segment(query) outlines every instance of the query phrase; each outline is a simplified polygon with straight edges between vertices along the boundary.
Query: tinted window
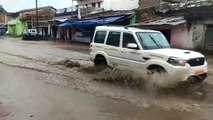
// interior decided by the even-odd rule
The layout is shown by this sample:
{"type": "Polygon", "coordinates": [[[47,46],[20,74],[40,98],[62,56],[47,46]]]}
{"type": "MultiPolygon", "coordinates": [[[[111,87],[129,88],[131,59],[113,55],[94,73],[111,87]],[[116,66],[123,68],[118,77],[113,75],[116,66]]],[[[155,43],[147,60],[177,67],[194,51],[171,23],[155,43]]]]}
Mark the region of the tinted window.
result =
{"type": "Polygon", "coordinates": [[[134,37],[131,33],[123,33],[123,47],[126,48],[127,48],[127,44],[132,43],[133,43],[137,44],[134,37]]]}
{"type": "Polygon", "coordinates": [[[97,43],[104,43],[104,42],[106,35],[106,31],[97,31],[96,33],[94,42],[97,43]]]}
{"type": "Polygon", "coordinates": [[[107,44],[106,42],[107,45],[116,46],[118,47],[120,42],[120,34],[122,33],[118,32],[109,32],[109,34],[107,40],[107,44]]]}

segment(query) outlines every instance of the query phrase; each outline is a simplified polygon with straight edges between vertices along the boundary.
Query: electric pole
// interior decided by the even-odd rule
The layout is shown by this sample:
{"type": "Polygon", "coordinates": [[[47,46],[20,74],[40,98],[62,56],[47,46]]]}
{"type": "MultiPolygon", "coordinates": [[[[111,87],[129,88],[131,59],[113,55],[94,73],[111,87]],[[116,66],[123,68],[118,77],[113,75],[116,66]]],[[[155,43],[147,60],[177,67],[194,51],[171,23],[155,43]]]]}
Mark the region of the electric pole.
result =
{"type": "Polygon", "coordinates": [[[73,34],[74,36],[73,31],[73,0],[71,2],[72,6],[71,7],[71,44],[73,41],[73,34]]]}
{"type": "Polygon", "coordinates": [[[36,25],[37,35],[38,33],[39,29],[38,31],[39,28],[38,25],[39,27],[38,22],[38,0],[36,0],[36,25]]]}

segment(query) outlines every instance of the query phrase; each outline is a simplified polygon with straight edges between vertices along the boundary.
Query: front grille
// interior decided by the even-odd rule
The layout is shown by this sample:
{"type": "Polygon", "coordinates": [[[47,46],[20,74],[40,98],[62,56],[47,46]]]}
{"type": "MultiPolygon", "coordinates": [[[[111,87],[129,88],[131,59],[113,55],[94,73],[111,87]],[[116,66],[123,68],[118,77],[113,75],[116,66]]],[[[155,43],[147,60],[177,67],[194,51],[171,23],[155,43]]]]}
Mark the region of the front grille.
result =
{"type": "Polygon", "coordinates": [[[193,67],[198,66],[204,65],[205,61],[205,58],[203,57],[201,58],[194,58],[187,61],[188,64],[193,67]]]}

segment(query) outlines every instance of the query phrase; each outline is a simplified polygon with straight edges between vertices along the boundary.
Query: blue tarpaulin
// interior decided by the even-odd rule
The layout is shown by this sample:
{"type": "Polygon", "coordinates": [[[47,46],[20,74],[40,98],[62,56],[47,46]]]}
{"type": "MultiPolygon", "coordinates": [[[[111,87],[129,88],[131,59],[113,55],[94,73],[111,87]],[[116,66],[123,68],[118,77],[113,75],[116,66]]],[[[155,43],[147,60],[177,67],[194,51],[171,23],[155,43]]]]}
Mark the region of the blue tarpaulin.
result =
{"type": "Polygon", "coordinates": [[[63,23],[58,25],[58,26],[63,27],[67,27],[72,26],[72,23],[68,21],[67,21],[63,23]]]}
{"type": "Polygon", "coordinates": [[[111,17],[97,18],[82,20],[68,21],[67,21],[63,23],[58,25],[58,26],[62,27],[66,27],[74,25],[77,26],[83,26],[96,25],[105,24],[113,22],[115,22],[120,19],[125,17],[123,16],[109,16],[111,17]]]}

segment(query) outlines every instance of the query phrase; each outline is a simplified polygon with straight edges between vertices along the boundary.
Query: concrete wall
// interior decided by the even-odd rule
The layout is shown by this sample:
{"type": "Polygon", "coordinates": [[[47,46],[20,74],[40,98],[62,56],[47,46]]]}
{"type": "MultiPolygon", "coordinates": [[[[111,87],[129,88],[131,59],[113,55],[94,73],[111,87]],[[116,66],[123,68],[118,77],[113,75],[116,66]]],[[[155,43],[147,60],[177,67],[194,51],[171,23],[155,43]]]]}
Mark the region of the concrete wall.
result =
{"type": "Polygon", "coordinates": [[[151,7],[156,6],[160,4],[162,0],[139,0],[139,9],[143,9],[151,7]]]}
{"type": "Polygon", "coordinates": [[[137,9],[139,6],[139,0],[104,0],[103,2],[103,6],[105,10],[128,10],[137,9]]]}
{"type": "Polygon", "coordinates": [[[190,39],[190,35],[188,30],[186,24],[181,24],[183,25],[173,26],[171,29],[171,47],[178,48],[185,48],[192,49],[193,47],[192,43],[190,39]]]}
{"type": "Polygon", "coordinates": [[[205,25],[192,25],[188,27],[187,26],[186,24],[182,24],[182,25],[172,27],[171,32],[171,46],[176,48],[193,49],[202,49],[204,47],[205,35],[205,25]]]}
{"type": "Polygon", "coordinates": [[[96,7],[98,7],[98,2],[102,3],[101,4],[100,8],[104,8],[106,10],[104,11],[113,10],[128,10],[137,9],[139,6],[139,0],[85,0],[83,1],[78,1],[78,5],[82,6],[81,7],[85,5],[87,5],[87,7],[92,7],[92,3],[96,3],[96,7]]]}
{"type": "Polygon", "coordinates": [[[194,48],[197,49],[202,49],[204,47],[205,35],[206,31],[206,27],[203,23],[202,25],[192,25],[191,28],[190,32],[191,34],[191,40],[194,48]]]}

